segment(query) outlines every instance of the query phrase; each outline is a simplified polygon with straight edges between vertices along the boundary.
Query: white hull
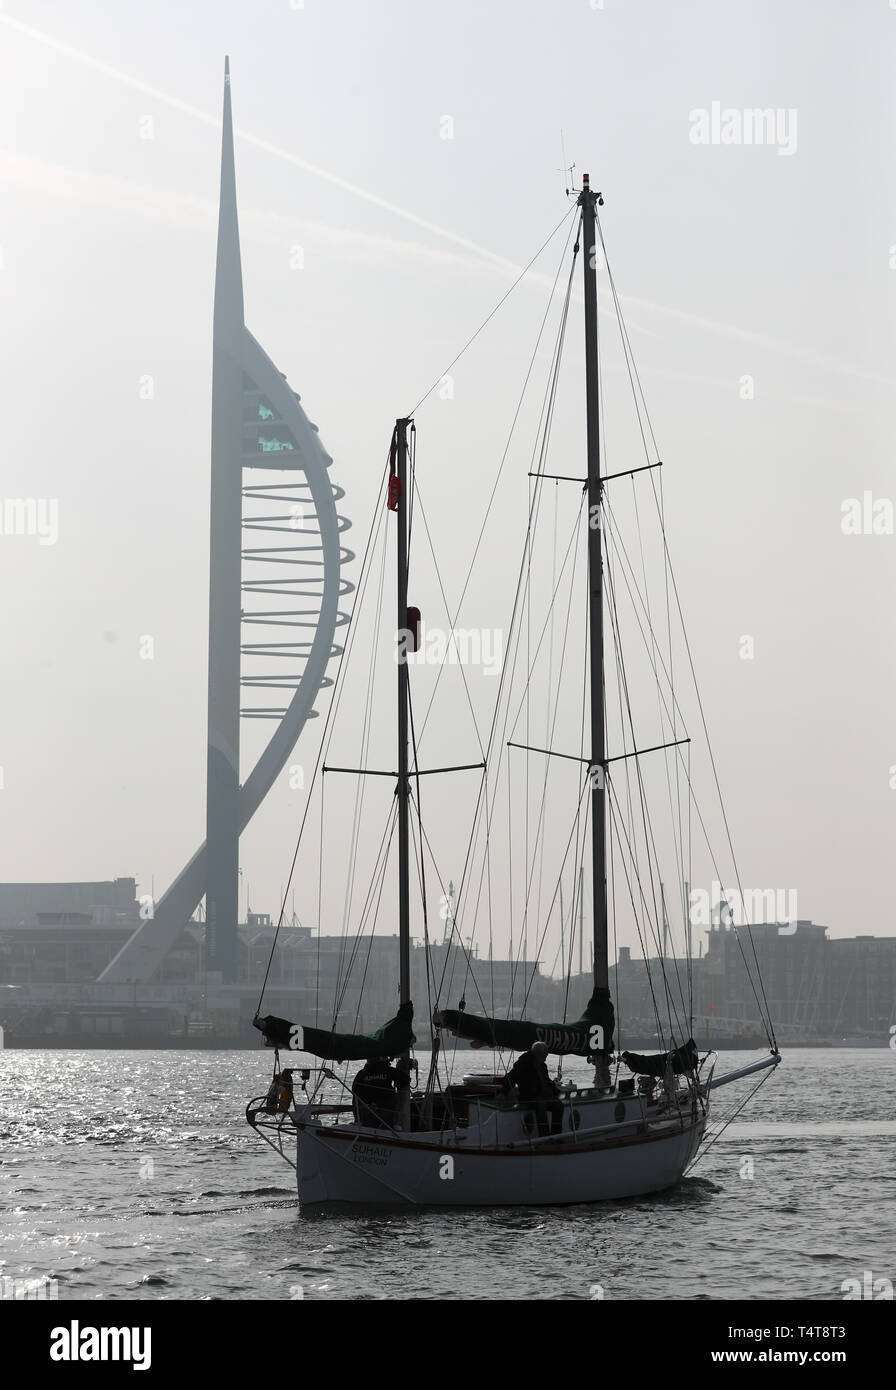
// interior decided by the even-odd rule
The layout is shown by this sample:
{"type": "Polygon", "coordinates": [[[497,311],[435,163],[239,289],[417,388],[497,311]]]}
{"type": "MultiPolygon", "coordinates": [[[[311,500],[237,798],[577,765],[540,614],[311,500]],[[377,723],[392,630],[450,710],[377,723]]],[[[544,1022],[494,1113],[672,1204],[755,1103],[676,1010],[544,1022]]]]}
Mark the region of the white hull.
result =
{"type": "Polygon", "coordinates": [[[526,1133],[520,1111],[485,1113],[479,1121],[457,1130],[411,1134],[324,1123],[309,1105],[291,1114],[298,1132],[297,1153],[298,1196],[303,1207],[332,1203],[444,1206],[551,1205],[587,1202],[645,1195],[675,1186],[696,1154],[707,1120],[705,1105],[651,1115],[641,1099],[610,1096],[597,1103],[578,1100],[579,1129],[571,1132],[565,1118],[563,1133],[555,1138],[533,1139],[526,1133]],[[620,1105],[626,1114],[619,1122],[620,1105]]]}

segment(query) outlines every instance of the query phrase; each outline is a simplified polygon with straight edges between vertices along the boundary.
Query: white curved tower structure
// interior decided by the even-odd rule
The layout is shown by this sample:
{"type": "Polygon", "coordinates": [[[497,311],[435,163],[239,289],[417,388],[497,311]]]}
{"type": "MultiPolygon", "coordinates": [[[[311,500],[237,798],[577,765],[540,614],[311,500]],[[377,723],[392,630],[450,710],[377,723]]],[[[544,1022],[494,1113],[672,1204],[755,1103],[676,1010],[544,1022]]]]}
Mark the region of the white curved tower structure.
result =
{"type": "Polygon", "coordinates": [[[339,598],[354,587],[341,577],[341,565],[353,557],[341,545],[341,534],[350,524],[337,514],[335,503],[345,494],[328,480],[330,459],[296,394],[245,326],[235,180],[229,62],[225,60],[222,154],[214,313],[212,419],[206,839],[155,906],[152,914],[99,977],[104,982],[142,982],[151,979],[204,895],[206,902],[206,970],[227,984],[236,978],[239,837],[284,766],[327,679],[327,661],[341,649],[334,642],[337,627],[348,620],[339,610],[339,598]],[[276,721],[274,732],[244,784],[239,782],[241,717],[276,721]],[[242,692],[277,692],[278,703],[240,705],[242,692]],[[277,479],[245,485],[244,472],[277,470],[277,479]],[[243,544],[247,540],[269,532],[263,544],[243,544]]]}

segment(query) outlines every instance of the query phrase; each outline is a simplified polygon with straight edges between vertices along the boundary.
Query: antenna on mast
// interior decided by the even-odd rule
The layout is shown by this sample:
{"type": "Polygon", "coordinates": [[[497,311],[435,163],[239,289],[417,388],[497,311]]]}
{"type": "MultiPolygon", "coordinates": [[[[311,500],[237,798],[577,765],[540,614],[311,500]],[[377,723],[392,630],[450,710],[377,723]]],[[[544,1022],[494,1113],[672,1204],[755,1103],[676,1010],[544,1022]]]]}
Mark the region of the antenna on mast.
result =
{"type": "Polygon", "coordinates": [[[565,194],[568,197],[572,191],[577,191],[571,188],[573,181],[572,174],[576,164],[567,165],[563,131],[561,127],[560,135],[561,147],[561,168],[557,171],[566,176],[565,194]]]}

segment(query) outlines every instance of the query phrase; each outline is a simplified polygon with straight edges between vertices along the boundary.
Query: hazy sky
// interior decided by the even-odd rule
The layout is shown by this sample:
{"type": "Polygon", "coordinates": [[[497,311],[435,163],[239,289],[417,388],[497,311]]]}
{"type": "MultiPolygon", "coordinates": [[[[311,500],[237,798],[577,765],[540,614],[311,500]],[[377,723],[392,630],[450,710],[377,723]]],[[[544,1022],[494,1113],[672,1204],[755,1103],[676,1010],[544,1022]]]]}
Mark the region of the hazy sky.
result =
{"type": "MultiPolygon", "coordinates": [[[[0,15],[2,497],[55,501],[59,536],[1,535],[4,663],[0,806],[4,880],[88,879],[130,874],[159,894],[204,836],[211,325],[223,54],[231,59],[247,324],[299,392],[331,455],[356,544],[365,535],[392,423],[436,379],[565,212],[560,149],[604,191],[604,226],[663,460],[670,541],[745,884],[798,889],[799,911],[842,935],[893,933],[891,878],[896,802],[894,534],[843,534],[843,502],[896,498],[893,413],[896,202],[893,179],[896,12],[885,0],[774,4],[616,2],[360,3],[321,0],[139,5],[7,1],[0,15]],[[780,113],[773,143],[695,143],[704,111],[711,141],[713,102],[733,133],[745,109],[780,113]],[[753,660],[740,659],[742,636],[754,638],[753,660]]],[[[454,399],[431,398],[418,415],[422,486],[447,573],[459,586],[538,327],[557,247],[456,369],[454,399]]],[[[242,841],[253,908],[276,911],[302,804],[283,776],[242,841]]],[[[469,600],[504,601],[520,549],[527,463],[518,456],[518,506],[469,600]]]]}

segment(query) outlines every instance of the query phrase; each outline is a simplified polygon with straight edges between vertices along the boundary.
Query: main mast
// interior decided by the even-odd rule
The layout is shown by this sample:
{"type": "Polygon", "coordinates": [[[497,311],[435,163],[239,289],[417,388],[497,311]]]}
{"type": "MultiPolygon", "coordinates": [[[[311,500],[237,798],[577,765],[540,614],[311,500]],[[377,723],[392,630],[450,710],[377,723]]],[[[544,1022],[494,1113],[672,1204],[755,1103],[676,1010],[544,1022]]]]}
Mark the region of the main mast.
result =
{"type": "Polygon", "coordinates": [[[595,206],[602,201],[599,193],[592,191],[588,174],[584,174],[579,203],[583,218],[586,386],[589,603],[591,738],[590,768],[592,804],[592,879],[593,901],[594,987],[606,990],[609,986],[606,832],[603,612],[602,539],[601,520],[602,486],[600,471],[599,420],[599,369],[598,365],[595,206]]]}
{"type": "MultiPolygon", "coordinates": [[[[408,768],[408,676],[407,646],[399,646],[398,676],[398,787],[399,911],[400,1002],[403,1006],[410,998],[409,829],[408,817],[409,801],[408,768]]],[[[397,631],[399,639],[408,632],[408,613],[407,592],[408,578],[407,439],[408,419],[398,419],[396,423],[394,445],[395,478],[397,482],[397,631]]]]}

